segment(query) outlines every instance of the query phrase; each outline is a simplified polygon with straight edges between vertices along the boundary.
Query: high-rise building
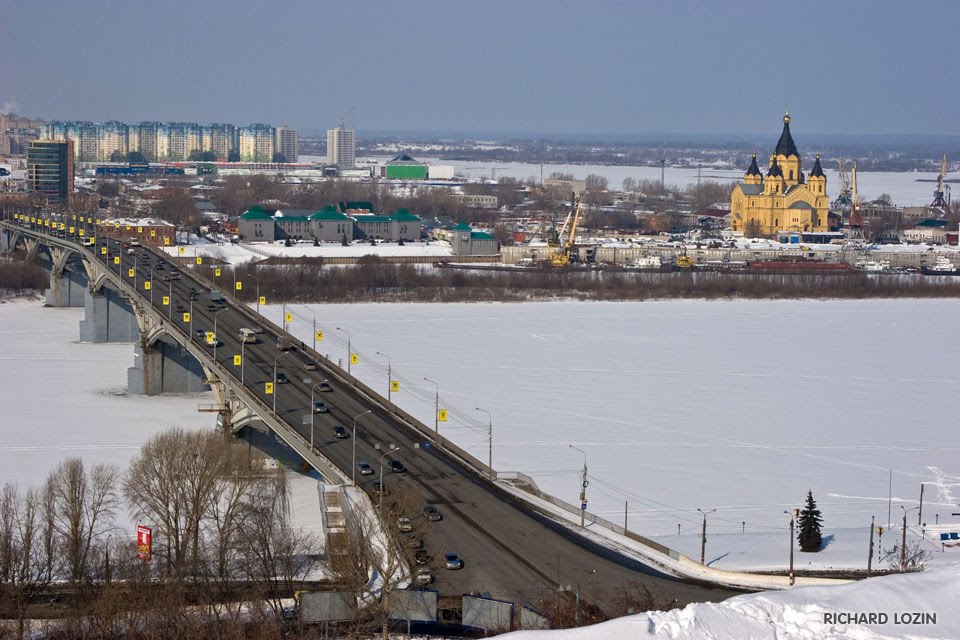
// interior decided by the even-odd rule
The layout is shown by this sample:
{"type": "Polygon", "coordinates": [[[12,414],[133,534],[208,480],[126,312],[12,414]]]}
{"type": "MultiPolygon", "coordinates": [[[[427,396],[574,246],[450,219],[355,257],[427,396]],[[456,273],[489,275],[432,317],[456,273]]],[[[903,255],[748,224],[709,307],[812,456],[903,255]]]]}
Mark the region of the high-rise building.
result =
{"type": "Polygon", "coordinates": [[[240,161],[247,162],[261,162],[268,163],[273,161],[275,129],[271,126],[264,124],[253,124],[248,127],[241,128],[239,134],[239,145],[240,161]]]}
{"type": "Polygon", "coordinates": [[[231,124],[215,123],[203,128],[203,150],[213,152],[216,156],[218,161],[227,161],[239,159],[239,144],[237,128],[231,124]]]}
{"type": "Polygon", "coordinates": [[[58,141],[37,141],[28,142],[27,153],[27,179],[30,191],[42,193],[46,196],[49,204],[67,204],[72,193],[74,184],[74,144],[72,140],[58,141]]]}
{"type": "Polygon", "coordinates": [[[167,157],[171,160],[178,161],[184,161],[189,159],[192,152],[202,150],[202,137],[200,125],[195,123],[177,122],[173,122],[166,125],[169,143],[169,149],[167,157]]]}
{"type": "Polygon", "coordinates": [[[165,157],[166,153],[166,134],[163,125],[158,122],[142,122],[137,125],[138,150],[147,162],[157,162],[161,157],[165,157]]]}
{"type": "Polygon", "coordinates": [[[106,162],[112,161],[119,156],[125,156],[130,149],[129,142],[129,128],[126,124],[115,121],[111,121],[103,124],[98,127],[99,148],[97,161],[106,162]]]}
{"type": "Polygon", "coordinates": [[[346,129],[341,124],[335,129],[331,129],[327,130],[327,153],[328,163],[337,165],[341,169],[351,169],[355,167],[355,131],[346,129]]]}
{"type": "Polygon", "coordinates": [[[283,162],[292,163],[298,162],[298,133],[297,129],[293,129],[286,126],[282,126],[275,129],[275,153],[281,154],[283,162]]]}

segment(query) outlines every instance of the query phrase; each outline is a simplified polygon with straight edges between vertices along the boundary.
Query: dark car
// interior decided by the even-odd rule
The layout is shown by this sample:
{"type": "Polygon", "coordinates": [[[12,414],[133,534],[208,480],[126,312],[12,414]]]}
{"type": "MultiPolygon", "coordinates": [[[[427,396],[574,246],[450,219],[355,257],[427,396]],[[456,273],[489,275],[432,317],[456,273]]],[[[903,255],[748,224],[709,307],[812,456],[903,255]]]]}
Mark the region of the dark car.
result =
{"type": "Polygon", "coordinates": [[[390,465],[390,471],[397,473],[402,473],[406,472],[406,468],[401,461],[397,460],[391,460],[390,465]]]}
{"type": "Polygon", "coordinates": [[[333,433],[337,439],[346,439],[350,437],[349,433],[343,426],[339,425],[335,425],[333,428],[333,433]]]}
{"type": "Polygon", "coordinates": [[[431,521],[438,521],[442,520],[442,516],[439,511],[434,505],[428,504],[423,508],[423,512],[427,519],[431,521]]]}
{"type": "Polygon", "coordinates": [[[382,481],[377,481],[372,484],[372,488],[374,492],[380,495],[386,496],[390,494],[389,490],[382,481]]]}
{"type": "Polygon", "coordinates": [[[206,333],[206,329],[196,329],[195,333],[197,337],[201,338],[205,338],[206,333]]]}
{"type": "Polygon", "coordinates": [[[324,402],[320,401],[315,401],[313,404],[313,413],[329,413],[330,409],[324,402]]]}
{"type": "Polygon", "coordinates": [[[433,560],[433,557],[424,549],[418,549],[415,554],[414,559],[416,565],[421,565],[421,566],[430,564],[433,560]]]}
{"type": "Polygon", "coordinates": [[[279,384],[286,384],[290,381],[289,380],[286,375],[282,372],[278,372],[276,376],[276,383],[279,384]]]}
{"type": "Polygon", "coordinates": [[[333,388],[328,382],[324,381],[317,384],[317,390],[321,392],[332,392],[333,388]]]}

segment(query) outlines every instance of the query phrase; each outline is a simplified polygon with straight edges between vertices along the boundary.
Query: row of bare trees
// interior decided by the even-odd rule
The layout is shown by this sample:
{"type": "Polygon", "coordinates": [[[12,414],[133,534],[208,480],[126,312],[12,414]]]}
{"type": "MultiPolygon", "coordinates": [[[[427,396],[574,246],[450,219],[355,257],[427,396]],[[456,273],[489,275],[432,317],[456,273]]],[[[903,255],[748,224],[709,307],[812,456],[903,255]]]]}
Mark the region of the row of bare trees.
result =
{"type": "Polygon", "coordinates": [[[0,625],[0,637],[25,637],[35,619],[58,617],[57,633],[72,637],[102,637],[117,634],[132,637],[240,637],[255,628],[257,637],[278,637],[283,631],[282,598],[292,597],[319,561],[319,540],[289,522],[286,475],[281,471],[270,471],[222,433],[187,431],[176,428],[152,436],[124,472],[110,465],[87,466],[78,458],[66,458],[51,473],[43,486],[22,490],[9,483],[0,492],[0,617],[14,621],[10,626],[0,625]],[[150,563],[138,558],[134,534],[122,522],[126,513],[153,528],[153,556],[150,563]]]}
{"type": "MultiPolygon", "coordinates": [[[[443,269],[421,269],[414,265],[388,263],[377,256],[364,256],[354,266],[323,267],[321,260],[314,259],[303,264],[264,266],[243,265],[236,268],[236,279],[245,283],[260,281],[260,293],[273,292],[289,302],[322,302],[391,301],[395,300],[429,302],[518,301],[572,297],[585,300],[637,300],[692,297],[711,299],[724,298],[756,298],[761,299],[799,297],[846,299],[854,298],[953,297],[960,295],[960,283],[935,282],[915,277],[894,277],[874,278],[858,273],[835,275],[786,273],[782,274],[741,274],[698,272],[655,273],[606,271],[602,272],[537,269],[523,271],[443,269]]],[[[245,286],[237,295],[245,301],[254,302],[258,287],[245,286]]],[[[222,271],[221,282],[230,282],[233,275],[222,271]]]]}

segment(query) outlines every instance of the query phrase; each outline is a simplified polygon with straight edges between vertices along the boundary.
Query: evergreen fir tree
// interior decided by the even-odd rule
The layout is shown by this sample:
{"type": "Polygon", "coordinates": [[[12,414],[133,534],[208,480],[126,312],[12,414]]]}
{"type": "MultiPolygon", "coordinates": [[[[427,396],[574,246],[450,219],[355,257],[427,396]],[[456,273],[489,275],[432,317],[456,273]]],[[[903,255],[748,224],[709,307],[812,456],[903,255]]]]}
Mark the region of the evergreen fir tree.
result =
{"type": "Polygon", "coordinates": [[[817,507],[811,491],[808,491],[808,494],[805,507],[800,511],[798,522],[798,541],[802,552],[819,552],[822,546],[821,525],[822,519],[820,510],[817,507]]]}

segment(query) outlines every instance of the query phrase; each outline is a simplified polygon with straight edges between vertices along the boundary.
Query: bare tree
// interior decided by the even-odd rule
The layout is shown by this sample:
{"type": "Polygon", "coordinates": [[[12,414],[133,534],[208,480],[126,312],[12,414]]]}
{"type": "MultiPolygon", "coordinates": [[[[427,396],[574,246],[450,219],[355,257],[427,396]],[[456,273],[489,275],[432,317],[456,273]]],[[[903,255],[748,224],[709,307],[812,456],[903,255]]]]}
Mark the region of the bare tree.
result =
{"type": "Polygon", "coordinates": [[[0,607],[9,608],[3,613],[16,619],[16,637],[21,640],[28,629],[28,608],[32,600],[38,595],[53,581],[55,553],[53,517],[53,501],[48,492],[30,489],[22,496],[14,485],[6,484],[0,494],[0,607]]]}
{"type": "Polygon", "coordinates": [[[54,526],[57,538],[57,546],[64,552],[67,578],[75,584],[90,579],[91,553],[103,540],[113,525],[113,518],[118,502],[116,491],[118,472],[114,467],[106,465],[96,465],[88,475],[81,459],[72,457],[63,461],[48,477],[47,489],[53,500],[54,526]]]}

